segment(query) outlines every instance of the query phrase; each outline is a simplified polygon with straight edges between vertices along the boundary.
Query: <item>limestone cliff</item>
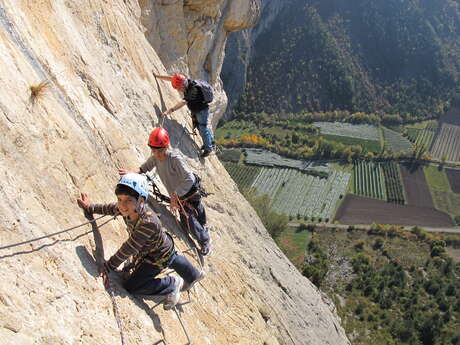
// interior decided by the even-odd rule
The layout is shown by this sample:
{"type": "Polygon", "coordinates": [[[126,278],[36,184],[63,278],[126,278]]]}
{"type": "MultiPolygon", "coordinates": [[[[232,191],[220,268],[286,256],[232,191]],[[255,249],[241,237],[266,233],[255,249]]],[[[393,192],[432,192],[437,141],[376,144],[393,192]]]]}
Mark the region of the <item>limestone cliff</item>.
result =
{"type": "MultiPolygon", "coordinates": [[[[245,14],[232,9],[234,2],[201,1],[67,0],[24,1],[4,0],[0,5],[0,39],[1,65],[0,122],[2,137],[0,148],[1,199],[0,276],[0,344],[120,344],[120,331],[115,320],[111,301],[96,273],[91,255],[92,241],[88,225],[57,236],[5,249],[8,245],[69,228],[86,220],[74,201],[81,190],[89,193],[93,201],[106,202],[113,201],[118,167],[137,167],[148,155],[146,140],[153,126],[159,124],[159,112],[181,99],[169,85],[152,77],[152,70],[158,73],[180,71],[207,77],[217,85],[227,31],[244,27],[238,20],[250,24],[253,7],[238,7],[250,11],[245,14]],[[210,31],[213,36],[212,44],[205,53],[200,50],[209,43],[203,38],[210,31]],[[156,41],[148,35],[149,27],[155,27],[161,39],[156,41]],[[166,29],[171,21],[176,21],[178,36],[166,29]],[[42,84],[43,88],[32,96],[30,87],[42,84]]],[[[196,172],[201,175],[210,194],[206,202],[215,248],[214,254],[206,260],[207,277],[191,294],[190,304],[184,295],[178,312],[194,344],[349,344],[331,303],[306,279],[300,275],[276,246],[251,208],[214,155],[202,163],[197,157],[194,142],[185,129],[191,130],[187,110],[180,110],[164,122],[172,137],[173,146],[183,152],[196,172]]],[[[187,340],[176,314],[154,306],[154,301],[133,299],[117,286],[116,300],[127,344],[185,344],[187,340]]],[[[127,237],[120,219],[101,227],[107,259],[127,237]]],[[[173,219],[161,205],[162,220],[168,230],[175,234],[178,248],[185,251],[187,244],[173,219]]]]}

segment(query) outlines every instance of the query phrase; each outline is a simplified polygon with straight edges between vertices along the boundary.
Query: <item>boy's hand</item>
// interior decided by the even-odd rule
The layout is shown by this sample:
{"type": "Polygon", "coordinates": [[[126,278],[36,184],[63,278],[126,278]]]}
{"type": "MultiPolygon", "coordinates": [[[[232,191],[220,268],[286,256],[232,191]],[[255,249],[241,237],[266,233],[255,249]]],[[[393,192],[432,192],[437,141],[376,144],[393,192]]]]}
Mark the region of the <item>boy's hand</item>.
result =
{"type": "Polygon", "coordinates": [[[77,199],[78,206],[85,210],[87,210],[89,207],[89,197],[87,193],[81,193],[81,198],[77,199]]]}
{"type": "Polygon", "coordinates": [[[173,209],[181,211],[180,210],[180,202],[178,197],[176,193],[172,193],[172,195],[170,197],[170,207],[173,209]]]}
{"type": "Polygon", "coordinates": [[[172,113],[173,112],[172,109],[168,109],[161,113],[162,116],[166,116],[172,113]]]}
{"type": "Polygon", "coordinates": [[[118,170],[119,174],[120,175],[124,175],[130,173],[138,173],[138,174],[140,173],[140,169],[139,168],[137,169],[120,169],[118,170]]]}

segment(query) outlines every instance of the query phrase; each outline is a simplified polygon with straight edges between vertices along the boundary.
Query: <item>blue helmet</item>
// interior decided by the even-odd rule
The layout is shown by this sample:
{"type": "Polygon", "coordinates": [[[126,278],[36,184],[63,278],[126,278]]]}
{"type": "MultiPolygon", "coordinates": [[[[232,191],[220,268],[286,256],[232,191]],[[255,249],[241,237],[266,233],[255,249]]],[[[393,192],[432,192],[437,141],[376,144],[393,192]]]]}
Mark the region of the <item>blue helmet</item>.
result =
{"type": "Polygon", "coordinates": [[[146,199],[148,198],[149,190],[149,185],[145,176],[135,173],[130,173],[123,175],[120,179],[117,185],[124,185],[129,187],[138,193],[138,194],[146,199]]]}

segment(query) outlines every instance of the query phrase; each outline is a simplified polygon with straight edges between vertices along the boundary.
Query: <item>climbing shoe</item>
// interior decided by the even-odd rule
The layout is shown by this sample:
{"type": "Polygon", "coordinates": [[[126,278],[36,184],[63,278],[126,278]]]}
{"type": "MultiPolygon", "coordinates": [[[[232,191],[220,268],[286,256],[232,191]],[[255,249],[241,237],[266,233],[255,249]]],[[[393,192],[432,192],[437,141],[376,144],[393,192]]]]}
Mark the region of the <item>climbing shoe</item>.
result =
{"type": "Polygon", "coordinates": [[[184,280],[180,277],[173,277],[174,281],[173,283],[174,285],[174,290],[166,296],[163,305],[164,310],[169,310],[175,307],[175,306],[178,302],[180,298],[180,292],[183,286],[184,282],[184,280]]]}
{"type": "Polygon", "coordinates": [[[187,283],[185,280],[182,289],[182,291],[188,291],[192,289],[196,283],[197,283],[205,278],[205,271],[200,269],[198,277],[190,283],[187,283]]]}
{"type": "Polygon", "coordinates": [[[211,149],[205,149],[207,148],[203,149],[202,153],[201,151],[200,157],[204,158],[210,155],[212,151],[211,149]]]}
{"type": "Polygon", "coordinates": [[[210,254],[212,250],[212,242],[211,237],[206,245],[201,245],[201,247],[199,251],[202,256],[205,256],[210,254]]]}

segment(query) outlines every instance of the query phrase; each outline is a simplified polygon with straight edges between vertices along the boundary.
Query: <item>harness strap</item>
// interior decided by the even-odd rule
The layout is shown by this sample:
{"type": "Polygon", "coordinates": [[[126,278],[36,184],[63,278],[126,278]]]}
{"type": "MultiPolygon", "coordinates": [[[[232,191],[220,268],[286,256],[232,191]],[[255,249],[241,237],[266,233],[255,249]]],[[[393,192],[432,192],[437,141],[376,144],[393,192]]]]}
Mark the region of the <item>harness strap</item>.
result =
{"type": "Polygon", "coordinates": [[[175,246],[174,241],[172,237],[169,233],[165,232],[166,235],[170,238],[172,242],[172,246],[170,250],[162,257],[154,261],[146,258],[152,252],[156,251],[156,248],[153,248],[147,251],[138,254],[134,259],[134,265],[133,265],[135,270],[139,267],[141,263],[145,262],[150,264],[156,266],[161,269],[165,268],[165,265],[176,252],[175,250],[175,246]]]}

